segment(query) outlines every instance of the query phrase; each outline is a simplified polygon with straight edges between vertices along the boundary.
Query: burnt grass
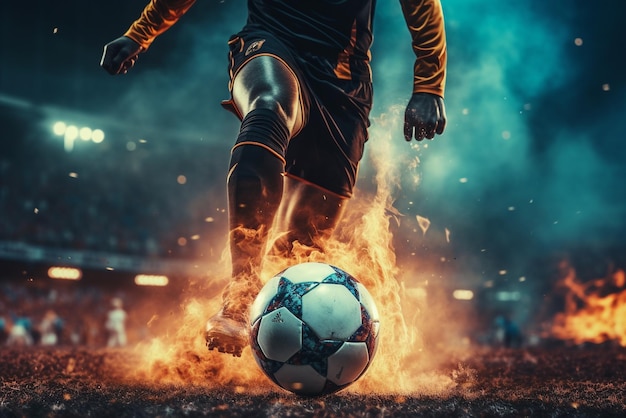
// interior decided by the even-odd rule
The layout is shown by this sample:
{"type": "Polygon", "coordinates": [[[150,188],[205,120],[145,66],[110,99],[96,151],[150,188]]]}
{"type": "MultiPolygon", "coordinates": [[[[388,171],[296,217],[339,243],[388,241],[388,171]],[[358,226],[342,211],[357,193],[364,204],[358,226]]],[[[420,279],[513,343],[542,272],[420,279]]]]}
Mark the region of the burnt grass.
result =
{"type": "Polygon", "coordinates": [[[123,365],[133,361],[131,354],[122,350],[117,351],[80,348],[0,348],[0,417],[172,417],[183,416],[252,417],[474,417],[507,417],[530,416],[563,417],[593,417],[626,416],[626,349],[612,345],[558,346],[524,349],[481,349],[461,361],[453,359],[439,371],[450,374],[456,386],[444,394],[436,396],[390,394],[381,387],[381,393],[363,394],[344,392],[317,398],[302,398],[276,388],[254,393],[235,387],[208,387],[186,384],[160,384],[125,378],[123,365]]]}

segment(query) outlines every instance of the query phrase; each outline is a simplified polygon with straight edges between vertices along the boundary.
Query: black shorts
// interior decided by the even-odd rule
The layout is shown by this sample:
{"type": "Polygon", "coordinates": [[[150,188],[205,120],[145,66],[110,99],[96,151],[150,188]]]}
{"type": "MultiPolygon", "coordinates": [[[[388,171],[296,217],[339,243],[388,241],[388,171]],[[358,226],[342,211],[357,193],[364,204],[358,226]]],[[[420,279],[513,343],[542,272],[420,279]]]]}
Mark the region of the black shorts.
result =
{"type": "MultiPolygon", "coordinates": [[[[229,66],[230,82],[229,89],[232,94],[232,83],[239,70],[255,56],[271,56],[281,61],[290,68],[299,81],[304,121],[302,129],[293,136],[285,148],[286,175],[320,187],[342,197],[351,197],[357,179],[359,162],[363,155],[364,145],[368,138],[369,116],[372,103],[372,83],[368,80],[348,80],[338,78],[333,71],[332,62],[323,57],[300,53],[291,49],[271,34],[263,31],[253,30],[245,30],[231,37],[229,41],[229,66]]],[[[241,119],[242,116],[234,106],[232,100],[224,102],[226,108],[232,111],[241,119]]]]}

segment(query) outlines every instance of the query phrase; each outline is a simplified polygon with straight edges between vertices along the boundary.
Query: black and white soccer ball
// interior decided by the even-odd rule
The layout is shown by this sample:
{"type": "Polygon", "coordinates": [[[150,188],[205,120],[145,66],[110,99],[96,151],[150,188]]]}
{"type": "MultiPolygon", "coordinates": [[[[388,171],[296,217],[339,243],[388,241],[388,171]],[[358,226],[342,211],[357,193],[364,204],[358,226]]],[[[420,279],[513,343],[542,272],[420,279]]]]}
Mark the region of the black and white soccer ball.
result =
{"type": "Polygon", "coordinates": [[[368,368],[376,352],[379,329],[379,315],[374,300],[363,284],[345,271],[325,263],[310,262],[291,266],[269,280],[259,293],[251,307],[250,314],[252,352],[259,366],[270,379],[281,387],[298,395],[317,396],[332,393],[347,387],[361,377],[368,368]]]}

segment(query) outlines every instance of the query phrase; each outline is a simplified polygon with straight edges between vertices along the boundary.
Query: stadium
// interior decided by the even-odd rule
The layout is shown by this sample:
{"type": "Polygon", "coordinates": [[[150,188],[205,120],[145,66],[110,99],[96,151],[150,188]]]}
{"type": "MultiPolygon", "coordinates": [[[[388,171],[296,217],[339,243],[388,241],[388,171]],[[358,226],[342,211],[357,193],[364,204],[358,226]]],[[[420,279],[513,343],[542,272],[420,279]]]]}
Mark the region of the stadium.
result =
{"type": "MultiPolygon", "coordinates": [[[[301,260],[337,263],[368,286],[382,313],[379,354],[363,378],[342,391],[323,397],[298,397],[272,384],[257,367],[248,347],[240,359],[205,350],[202,332],[207,318],[220,307],[220,291],[228,279],[226,179],[229,153],[239,122],[219,106],[227,96],[226,41],[245,19],[243,1],[198,2],[184,20],[158,39],[129,74],[113,79],[97,65],[104,44],[123,32],[145,3],[11,3],[0,16],[0,378],[0,416],[261,416],[265,417],[422,416],[623,416],[626,412],[626,264],[624,179],[626,150],[624,62],[614,57],[624,35],[621,7],[608,0],[591,4],[575,0],[566,12],[559,1],[507,4],[494,0],[443,0],[450,57],[446,97],[449,125],[441,139],[409,144],[403,141],[401,115],[410,88],[412,52],[399,6],[379,3],[372,63],[376,96],[369,138],[354,197],[327,254],[305,254],[301,260]],[[123,329],[112,324],[112,311],[122,316],[123,329]]],[[[279,260],[266,263],[267,279],[285,267],[279,260]]]]}

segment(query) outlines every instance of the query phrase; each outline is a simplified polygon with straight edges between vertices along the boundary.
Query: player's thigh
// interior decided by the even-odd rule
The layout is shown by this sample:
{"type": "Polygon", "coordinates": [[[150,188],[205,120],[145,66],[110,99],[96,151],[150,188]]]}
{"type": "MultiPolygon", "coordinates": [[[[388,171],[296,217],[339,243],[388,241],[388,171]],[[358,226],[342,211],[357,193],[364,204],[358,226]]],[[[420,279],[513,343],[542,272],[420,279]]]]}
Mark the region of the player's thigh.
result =
{"type": "Polygon", "coordinates": [[[291,132],[299,130],[302,120],[302,114],[299,82],[293,70],[277,57],[269,55],[258,55],[246,63],[234,77],[232,90],[233,100],[243,116],[257,108],[265,108],[275,111],[284,118],[291,132]]]}

